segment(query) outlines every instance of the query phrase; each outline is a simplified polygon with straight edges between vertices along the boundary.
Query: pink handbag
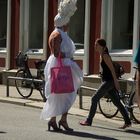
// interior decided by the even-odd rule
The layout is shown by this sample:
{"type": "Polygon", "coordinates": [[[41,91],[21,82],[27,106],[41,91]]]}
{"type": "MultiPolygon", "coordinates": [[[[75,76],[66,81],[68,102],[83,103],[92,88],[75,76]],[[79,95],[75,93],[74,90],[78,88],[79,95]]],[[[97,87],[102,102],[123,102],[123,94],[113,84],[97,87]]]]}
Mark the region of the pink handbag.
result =
{"type": "Polygon", "coordinates": [[[51,93],[58,94],[66,93],[70,93],[74,91],[74,87],[72,75],[71,68],[70,66],[63,66],[62,63],[60,56],[58,58],[58,66],[54,67],[51,68],[51,93]]]}

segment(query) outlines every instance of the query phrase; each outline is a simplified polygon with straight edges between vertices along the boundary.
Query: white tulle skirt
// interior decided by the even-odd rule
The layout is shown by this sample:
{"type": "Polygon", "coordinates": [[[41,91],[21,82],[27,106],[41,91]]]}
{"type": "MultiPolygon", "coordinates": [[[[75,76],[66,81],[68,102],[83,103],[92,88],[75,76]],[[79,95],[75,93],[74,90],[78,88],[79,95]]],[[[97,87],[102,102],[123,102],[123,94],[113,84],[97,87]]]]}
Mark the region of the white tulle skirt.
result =
{"type": "Polygon", "coordinates": [[[74,102],[76,98],[77,94],[77,89],[79,88],[83,81],[83,74],[81,70],[77,64],[75,62],[68,58],[62,59],[63,65],[67,65],[71,66],[72,73],[74,85],[74,92],[70,93],[56,94],[51,94],[50,87],[51,87],[50,74],[50,69],[55,66],[56,66],[58,62],[57,61],[56,57],[53,56],[55,55],[51,55],[48,60],[45,67],[45,72],[44,70],[46,84],[45,85],[45,95],[47,99],[46,103],[45,103],[42,111],[41,114],[40,118],[46,120],[50,119],[49,118],[64,114],[66,112],[70,109],[74,102]]]}

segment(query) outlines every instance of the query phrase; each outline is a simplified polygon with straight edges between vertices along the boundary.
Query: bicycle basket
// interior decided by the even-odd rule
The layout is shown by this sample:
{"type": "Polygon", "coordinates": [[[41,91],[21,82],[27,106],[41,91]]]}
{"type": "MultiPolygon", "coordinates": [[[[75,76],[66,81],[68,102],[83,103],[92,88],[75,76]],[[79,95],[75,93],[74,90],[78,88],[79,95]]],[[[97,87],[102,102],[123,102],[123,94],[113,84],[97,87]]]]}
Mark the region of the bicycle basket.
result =
{"type": "Polygon", "coordinates": [[[27,62],[27,55],[22,53],[21,51],[17,56],[16,59],[16,66],[19,67],[24,67],[25,65],[26,60],[27,62]]]}

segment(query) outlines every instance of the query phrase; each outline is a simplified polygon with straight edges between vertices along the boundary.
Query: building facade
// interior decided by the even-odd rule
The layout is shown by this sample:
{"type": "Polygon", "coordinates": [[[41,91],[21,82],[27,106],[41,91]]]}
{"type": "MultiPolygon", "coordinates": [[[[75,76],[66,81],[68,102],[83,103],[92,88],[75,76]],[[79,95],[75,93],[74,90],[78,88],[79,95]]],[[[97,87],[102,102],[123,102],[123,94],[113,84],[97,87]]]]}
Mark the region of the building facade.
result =
{"type": "MultiPolygon", "coordinates": [[[[78,9],[75,14],[71,19],[70,24],[69,34],[74,41],[76,46],[76,50],[74,58],[83,70],[85,75],[98,74],[100,70],[99,65],[99,55],[95,53],[94,46],[94,41],[99,37],[106,39],[110,54],[113,60],[118,61],[124,66],[126,74],[127,72],[130,77],[133,73],[133,53],[138,45],[139,38],[140,38],[138,34],[140,26],[140,1],[138,0],[77,0],[77,5],[78,9]]],[[[47,59],[50,53],[47,42],[48,42],[48,37],[54,28],[53,23],[54,16],[57,14],[57,8],[60,0],[0,0],[0,69],[1,71],[5,70],[16,69],[15,58],[19,51],[27,52],[29,56],[30,67],[34,69],[34,61],[38,59],[47,59]]]]}

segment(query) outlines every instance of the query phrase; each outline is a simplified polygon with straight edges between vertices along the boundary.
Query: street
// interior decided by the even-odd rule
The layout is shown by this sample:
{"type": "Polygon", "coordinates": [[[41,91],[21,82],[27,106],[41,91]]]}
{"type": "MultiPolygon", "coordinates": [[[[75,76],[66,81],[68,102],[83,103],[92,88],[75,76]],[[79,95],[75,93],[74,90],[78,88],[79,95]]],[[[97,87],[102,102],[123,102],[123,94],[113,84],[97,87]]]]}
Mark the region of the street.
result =
{"type": "MultiPolygon", "coordinates": [[[[74,128],[74,132],[68,132],[64,131],[57,133],[59,132],[48,131],[47,125],[47,121],[40,120],[39,116],[40,116],[41,109],[34,108],[5,103],[0,103],[0,140],[57,140],[55,139],[62,140],[82,140],[86,139],[107,140],[131,140],[131,139],[135,140],[139,139],[140,131],[140,125],[132,125],[134,126],[123,131],[117,128],[121,125],[114,123],[110,123],[106,121],[102,121],[97,119],[95,119],[91,127],[87,126],[81,126],[78,124],[80,120],[83,120],[84,118],[80,116],[76,115],[68,115],[68,122],[70,127],[74,128]]],[[[59,120],[59,117],[56,119],[59,120]]]]}

